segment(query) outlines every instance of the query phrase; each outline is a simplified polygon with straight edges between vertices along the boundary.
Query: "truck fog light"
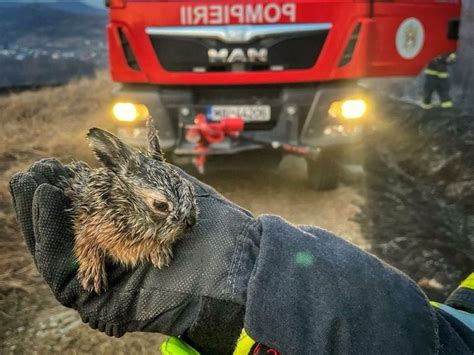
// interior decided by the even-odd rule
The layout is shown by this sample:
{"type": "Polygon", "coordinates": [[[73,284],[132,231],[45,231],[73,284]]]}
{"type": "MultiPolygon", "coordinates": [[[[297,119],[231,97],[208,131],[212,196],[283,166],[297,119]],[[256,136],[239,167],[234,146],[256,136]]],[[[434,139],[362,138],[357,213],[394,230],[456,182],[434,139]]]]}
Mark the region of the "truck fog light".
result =
{"type": "Polygon", "coordinates": [[[112,111],[114,117],[117,121],[130,123],[148,118],[149,114],[148,108],[142,104],[136,104],[128,102],[118,102],[114,104],[112,111]]]}
{"type": "Polygon", "coordinates": [[[347,100],[342,103],[341,109],[341,113],[344,118],[349,119],[356,119],[361,118],[365,114],[367,109],[367,105],[365,101],[362,99],[358,99],[354,100],[347,100]]]}
{"type": "Polygon", "coordinates": [[[333,102],[330,107],[328,112],[332,117],[345,119],[349,120],[360,119],[366,114],[367,110],[367,104],[365,100],[360,98],[361,99],[351,99],[340,101],[333,102]]]}

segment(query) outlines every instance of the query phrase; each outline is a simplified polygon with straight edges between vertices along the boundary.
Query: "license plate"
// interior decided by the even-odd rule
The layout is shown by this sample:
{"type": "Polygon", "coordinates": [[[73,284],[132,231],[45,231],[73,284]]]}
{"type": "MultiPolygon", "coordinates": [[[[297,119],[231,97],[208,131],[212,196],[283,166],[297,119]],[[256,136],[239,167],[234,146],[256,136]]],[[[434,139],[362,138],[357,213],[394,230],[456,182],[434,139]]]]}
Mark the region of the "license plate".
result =
{"type": "Polygon", "coordinates": [[[242,117],[245,122],[263,122],[271,120],[271,109],[269,105],[215,105],[209,107],[208,114],[208,118],[213,121],[218,121],[226,117],[242,117]]]}

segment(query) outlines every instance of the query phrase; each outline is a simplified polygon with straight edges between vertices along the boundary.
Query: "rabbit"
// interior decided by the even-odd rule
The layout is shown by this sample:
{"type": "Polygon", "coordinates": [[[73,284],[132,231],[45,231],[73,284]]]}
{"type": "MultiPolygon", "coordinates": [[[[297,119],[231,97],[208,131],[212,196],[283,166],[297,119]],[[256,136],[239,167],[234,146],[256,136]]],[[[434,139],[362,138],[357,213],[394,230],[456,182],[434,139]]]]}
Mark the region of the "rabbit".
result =
{"type": "Polygon", "coordinates": [[[192,184],[181,176],[170,164],[166,162],[160,147],[158,132],[150,118],[147,125],[148,152],[143,152],[126,144],[109,132],[96,128],[91,128],[87,135],[91,148],[98,160],[104,167],[92,170],[85,162],[75,162],[69,165],[70,178],[64,181],[65,194],[71,201],[70,211],[72,216],[75,237],[74,252],[79,264],[78,278],[83,288],[90,292],[95,291],[98,295],[107,289],[107,277],[105,267],[106,259],[131,267],[144,262],[149,262],[159,269],[169,265],[172,257],[172,244],[182,236],[184,232],[195,224],[198,212],[195,191],[192,184]]]}

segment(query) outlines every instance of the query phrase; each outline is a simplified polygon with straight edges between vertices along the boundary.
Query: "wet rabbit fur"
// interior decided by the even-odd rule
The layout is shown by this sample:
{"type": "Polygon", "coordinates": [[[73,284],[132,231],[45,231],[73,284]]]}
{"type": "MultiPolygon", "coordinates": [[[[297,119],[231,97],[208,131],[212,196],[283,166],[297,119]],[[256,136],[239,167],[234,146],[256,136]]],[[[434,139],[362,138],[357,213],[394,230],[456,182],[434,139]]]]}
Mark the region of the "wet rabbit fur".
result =
{"type": "Polygon", "coordinates": [[[69,165],[71,178],[64,182],[66,196],[70,198],[75,238],[74,252],[79,264],[78,277],[84,289],[101,293],[107,288],[107,277],[105,267],[106,259],[128,266],[134,266],[140,263],[149,262],[159,269],[169,265],[172,255],[172,246],[196,220],[197,214],[195,191],[190,182],[184,179],[164,159],[160,146],[158,135],[150,119],[147,127],[148,151],[142,152],[126,144],[110,133],[97,128],[92,128],[87,135],[94,154],[104,167],[93,170],[84,162],[76,162],[69,165]]]}

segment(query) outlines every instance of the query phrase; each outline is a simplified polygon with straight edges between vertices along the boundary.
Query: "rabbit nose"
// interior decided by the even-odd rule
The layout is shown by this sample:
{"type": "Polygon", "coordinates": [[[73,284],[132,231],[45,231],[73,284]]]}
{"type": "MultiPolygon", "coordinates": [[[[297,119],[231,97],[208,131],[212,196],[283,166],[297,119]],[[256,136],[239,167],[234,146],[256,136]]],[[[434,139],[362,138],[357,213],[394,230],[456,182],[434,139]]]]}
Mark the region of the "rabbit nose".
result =
{"type": "Polygon", "coordinates": [[[193,226],[194,224],[195,226],[196,221],[196,217],[192,216],[192,217],[187,218],[186,223],[187,227],[189,228],[193,226]]]}

